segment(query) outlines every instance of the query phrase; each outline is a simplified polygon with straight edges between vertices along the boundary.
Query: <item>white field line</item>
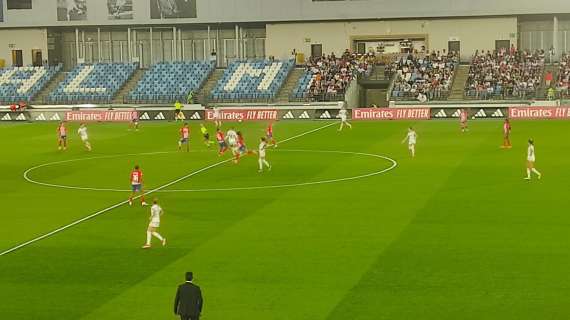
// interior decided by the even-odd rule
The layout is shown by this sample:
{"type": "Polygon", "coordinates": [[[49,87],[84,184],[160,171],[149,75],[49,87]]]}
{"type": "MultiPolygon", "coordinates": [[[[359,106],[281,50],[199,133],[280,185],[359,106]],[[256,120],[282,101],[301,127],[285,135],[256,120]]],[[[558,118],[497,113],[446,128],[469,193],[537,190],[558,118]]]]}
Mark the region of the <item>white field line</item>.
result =
{"type": "MultiPolygon", "coordinates": [[[[382,155],[358,152],[327,150],[317,150],[299,149],[295,150],[287,149],[279,149],[274,151],[283,152],[312,153],[345,154],[348,155],[355,155],[380,159],[385,160],[391,164],[390,167],[368,173],[358,175],[349,177],[325,179],[325,180],[306,182],[285,184],[258,186],[229,187],[213,188],[187,189],[180,189],[158,190],[157,193],[201,192],[215,192],[238,191],[288,188],[315,185],[334,183],[362,179],[373,176],[382,174],[392,170],[397,166],[397,162],[393,159],[382,155]]],[[[32,183],[50,187],[78,190],[116,192],[121,192],[126,193],[132,191],[129,189],[91,188],[87,187],[49,184],[33,180],[25,175],[24,178],[28,181],[32,183]]],[[[85,160],[90,158],[84,159],[77,159],[77,161],[85,160]]]]}
{"type": "MultiPolygon", "coordinates": [[[[16,251],[37,242],[45,239],[72,227],[80,224],[128,203],[128,199],[118,203],[77,220],[73,222],[58,228],[52,231],[15,246],[0,253],[0,257],[16,251]]],[[[230,159],[223,160],[207,166],[183,176],[163,185],[144,193],[144,195],[148,195],[166,188],[179,182],[205,171],[225,163],[231,161],[231,157],[230,159]]],[[[286,142],[326,128],[336,124],[335,122],[328,124],[281,141],[280,143],[286,142]]],[[[141,197],[139,196],[134,199],[141,197]]]]}

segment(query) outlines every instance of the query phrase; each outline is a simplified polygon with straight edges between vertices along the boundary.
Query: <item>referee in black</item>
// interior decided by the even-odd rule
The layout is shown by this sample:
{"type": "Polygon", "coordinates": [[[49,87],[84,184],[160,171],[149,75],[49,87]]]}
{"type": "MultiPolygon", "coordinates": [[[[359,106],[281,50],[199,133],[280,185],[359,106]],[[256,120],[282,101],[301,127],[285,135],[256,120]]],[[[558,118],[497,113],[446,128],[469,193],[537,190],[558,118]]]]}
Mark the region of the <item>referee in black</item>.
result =
{"type": "Polygon", "coordinates": [[[193,279],[193,272],[186,272],[186,281],[178,287],[174,303],[174,313],[180,316],[181,320],[199,320],[203,305],[203,301],[200,287],[192,283],[193,279]]]}

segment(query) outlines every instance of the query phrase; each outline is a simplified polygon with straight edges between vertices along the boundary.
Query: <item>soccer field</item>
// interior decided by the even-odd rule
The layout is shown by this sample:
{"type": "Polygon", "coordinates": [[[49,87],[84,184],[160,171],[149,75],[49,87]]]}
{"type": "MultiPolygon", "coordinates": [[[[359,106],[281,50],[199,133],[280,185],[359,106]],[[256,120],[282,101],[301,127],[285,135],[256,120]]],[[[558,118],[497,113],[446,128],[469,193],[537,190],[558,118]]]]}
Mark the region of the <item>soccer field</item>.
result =
{"type": "MultiPolygon", "coordinates": [[[[88,127],[94,152],[84,151],[74,125],[70,125],[70,150],[57,152],[55,123],[0,125],[2,215],[0,253],[95,213],[101,214],[0,257],[0,319],[146,319],[174,319],[172,298],[186,271],[193,271],[205,297],[203,319],[311,319],[570,319],[570,217],[569,213],[570,158],[569,121],[513,122],[513,149],[502,149],[501,121],[471,121],[471,131],[461,134],[457,121],[391,122],[354,122],[354,129],[338,133],[336,122],[277,122],[274,127],[277,140],[288,140],[267,152],[273,171],[257,173],[257,156],[246,156],[237,166],[202,143],[197,123],[192,123],[191,152],[177,152],[179,123],[143,123],[139,132],[128,131],[125,124],[93,124],[88,127]],[[147,199],[158,198],[165,212],[159,232],[168,238],[168,245],[162,248],[154,238],[152,250],[143,250],[150,207],[128,206],[129,174],[136,163],[144,170],[146,191],[155,190],[147,199]],[[535,140],[538,168],[543,174],[543,180],[524,181],[528,137],[535,140]],[[411,159],[402,140],[411,124],[418,133],[417,158],[411,159]]],[[[255,149],[267,123],[235,123],[244,133],[249,147],[255,149]]]]}

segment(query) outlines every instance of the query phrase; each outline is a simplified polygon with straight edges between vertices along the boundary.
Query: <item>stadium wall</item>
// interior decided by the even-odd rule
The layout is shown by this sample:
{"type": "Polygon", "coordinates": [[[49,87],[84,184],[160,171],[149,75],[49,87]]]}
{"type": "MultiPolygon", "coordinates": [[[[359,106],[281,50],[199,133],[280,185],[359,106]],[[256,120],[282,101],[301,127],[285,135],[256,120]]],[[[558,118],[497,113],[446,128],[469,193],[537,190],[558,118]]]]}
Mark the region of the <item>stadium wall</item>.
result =
{"type": "Polygon", "coordinates": [[[0,59],[4,59],[7,65],[12,65],[12,50],[22,50],[23,64],[24,66],[32,64],[32,50],[38,49],[42,51],[43,59],[48,59],[48,53],[47,30],[44,28],[40,29],[8,29],[4,30],[0,29],[0,59]]]}
{"type": "Polygon", "coordinates": [[[379,21],[294,23],[277,23],[267,24],[266,32],[267,36],[266,45],[267,55],[283,58],[287,57],[294,48],[300,53],[304,53],[306,57],[311,54],[311,44],[322,44],[324,53],[328,54],[332,52],[339,53],[352,46],[353,40],[371,38],[412,37],[425,37],[428,50],[443,50],[448,48],[448,40],[461,40],[462,59],[469,59],[477,49],[491,50],[495,49],[495,40],[509,40],[517,46],[517,17],[503,17],[498,18],[433,19],[425,20],[401,20],[379,21]]]}

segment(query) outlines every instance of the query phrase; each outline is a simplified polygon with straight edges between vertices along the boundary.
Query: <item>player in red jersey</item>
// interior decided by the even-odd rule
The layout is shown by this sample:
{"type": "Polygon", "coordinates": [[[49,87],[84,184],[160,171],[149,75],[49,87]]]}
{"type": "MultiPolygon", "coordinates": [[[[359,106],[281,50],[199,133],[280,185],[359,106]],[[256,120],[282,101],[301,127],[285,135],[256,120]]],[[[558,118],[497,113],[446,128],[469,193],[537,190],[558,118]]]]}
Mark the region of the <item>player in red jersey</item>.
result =
{"type": "Polygon", "coordinates": [[[221,156],[226,152],[228,148],[223,131],[222,132],[220,128],[217,128],[216,131],[216,140],[219,146],[219,156],[221,156]]]}
{"type": "Polygon", "coordinates": [[[468,123],[467,125],[468,119],[468,114],[466,109],[461,109],[460,114],[461,131],[464,132],[468,131],[468,123]]]}
{"type": "Polygon", "coordinates": [[[277,147],[277,144],[275,138],[274,140],[273,131],[273,124],[271,121],[268,125],[268,126],[266,129],[266,141],[274,147],[277,147]]]}
{"type": "Polygon", "coordinates": [[[138,165],[136,165],[130,175],[130,179],[132,190],[131,197],[130,195],[128,203],[132,206],[133,202],[132,202],[134,197],[138,193],[140,194],[141,204],[142,206],[146,206],[147,204],[145,201],[143,186],[143,174],[138,165]]]}
{"type": "Polygon", "coordinates": [[[234,163],[238,163],[241,156],[254,154],[254,152],[247,149],[243,135],[240,130],[237,133],[238,138],[237,141],[237,151],[235,155],[234,162],[234,163]]]}
{"type": "Polygon", "coordinates": [[[503,131],[504,141],[502,146],[500,147],[503,148],[512,148],[511,142],[510,139],[510,135],[512,127],[511,126],[509,118],[505,119],[503,126],[503,131]]]}
{"type": "Polygon", "coordinates": [[[182,145],[185,144],[186,146],[186,151],[189,152],[189,145],[190,129],[188,125],[188,123],[184,123],[183,127],[180,130],[180,139],[178,143],[178,149],[180,150],[182,149],[182,145]]]}
{"type": "Polygon", "coordinates": [[[67,148],[67,127],[66,129],[65,124],[62,120],[59,125],[57,129],[58,137],[58,150],[66,150],[67,148]]]}

